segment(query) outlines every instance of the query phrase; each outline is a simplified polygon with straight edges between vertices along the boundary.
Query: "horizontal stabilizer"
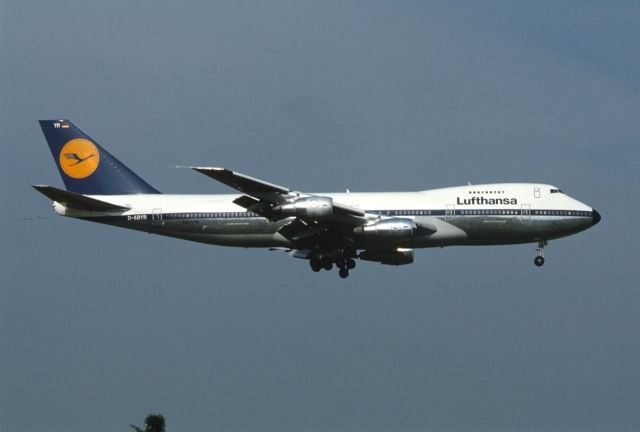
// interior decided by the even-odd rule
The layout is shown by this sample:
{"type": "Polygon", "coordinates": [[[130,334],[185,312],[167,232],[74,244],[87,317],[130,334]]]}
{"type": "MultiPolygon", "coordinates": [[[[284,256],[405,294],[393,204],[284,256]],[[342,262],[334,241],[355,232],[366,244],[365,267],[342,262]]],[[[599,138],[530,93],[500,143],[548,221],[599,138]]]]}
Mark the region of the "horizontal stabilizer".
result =
{"type": "Polygon", "coordinates": [[[97,211],[120,211],[129,210],[130,208],[113,204],[72,192],[59,189],[54,187],[41,185],[32,185],[32,187],[49,198],[66,206],[67,207],[78,210],[97,211]]]}

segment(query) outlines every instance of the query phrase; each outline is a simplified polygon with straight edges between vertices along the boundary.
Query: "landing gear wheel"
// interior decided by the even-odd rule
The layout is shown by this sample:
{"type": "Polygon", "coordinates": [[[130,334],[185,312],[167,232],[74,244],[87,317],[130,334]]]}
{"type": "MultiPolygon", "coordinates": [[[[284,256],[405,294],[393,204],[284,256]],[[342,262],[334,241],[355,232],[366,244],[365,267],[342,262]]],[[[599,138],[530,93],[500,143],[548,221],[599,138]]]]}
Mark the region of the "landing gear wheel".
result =
{"type": "Polygon", "coordinates": [[[356,264],[356,262],[354,259],[350,258],[346,261],[346,268],[350,270],[355,268],[356,264]]]}
{"type": "Polygon", "coordinates": [[[344,279],[348,277],[349,276],[349,272],[348,269],[344,268],[341,268],[339,271],[339,276],[344,279]]]}
{"type": "Polygon", "coordinates": [[[315,259],[311,259],[310,262],[310,266],[313,272],[318,272],[322,269],[322,265],[321,264],[318,260],[315,259]]]}
{"type": "Polygon", "coordinates": [[[347,268],[347,265],[345,260],[343,259],[339,259],[336,263],[337,267],[340,269],[347,268]]]}
{"type": "Polygon", "coordinates": [[[325,270],[330,271],[332,269],[333,265],[334,264],[330,261],[325,261],[322,266],[325,270]]]}
{"type": "Polygon", "coordinates": [[[534,264],[539,267],[543,266],[545,261],[544,256],[544,250],[545,246],[549,243],[545,240],[541,240],[538,242],[538,246],[536,249],[536,253],[537,251],[538,255],[534,260],[534,264]]]}

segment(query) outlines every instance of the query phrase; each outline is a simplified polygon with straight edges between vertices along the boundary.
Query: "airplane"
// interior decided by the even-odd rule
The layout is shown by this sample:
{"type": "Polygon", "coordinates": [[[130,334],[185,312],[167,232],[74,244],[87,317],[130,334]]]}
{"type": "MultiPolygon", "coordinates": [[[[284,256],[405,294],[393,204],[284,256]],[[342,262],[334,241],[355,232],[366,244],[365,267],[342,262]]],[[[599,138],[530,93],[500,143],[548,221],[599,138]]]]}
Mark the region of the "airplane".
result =
{"type": "Polygon", "coordinates": [[[540,267],[545,263],[544,250],[549,241],[574,234],[596,225],[602,216],[591,207],[567,195],[555,186],[535,183],[503,183],[459,186],[411,192],[333,193],[307,193],[254,178],[225,168],[204,166],[182,167],[192,169],[237,190],[237,194],[197,195],[163,194],[151,186],[67,119],[39,121],[66,189],[34,184],[35,189],[52,200],[54,211],[60,215],[187,240],[217,245],[285,250],[297,258],[306,259],[314,272],[337,267],[340,278],[347,278],[357,259],[395,266],[410,264],[414,261],[414,249],[419,248],[471,245],[496,245],[537,243],[534,265],[540,267]]]}

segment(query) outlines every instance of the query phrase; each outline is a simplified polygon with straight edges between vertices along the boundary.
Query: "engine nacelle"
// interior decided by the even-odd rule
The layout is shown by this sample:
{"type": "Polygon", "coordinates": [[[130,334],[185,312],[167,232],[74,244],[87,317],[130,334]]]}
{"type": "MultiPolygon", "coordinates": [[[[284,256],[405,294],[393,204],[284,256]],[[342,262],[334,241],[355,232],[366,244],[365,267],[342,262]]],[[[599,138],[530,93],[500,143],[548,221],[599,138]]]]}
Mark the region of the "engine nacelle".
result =
{"type": "Polygon", "coordinates": [[[282,204],[275,207],[274,210],[284,215],[291,216],[306,217],[316,219],[321,219],[333,216],[333,200],[329,197],[313,197],[300,198],[292,202],[282,204]]]}
{"type": "Polygon", "coordinates": [[[354,233],[357,235],[361,235],[367,238],[373,238],[395,240],[407,239],[413,236],[417,228],[416,224],[411,219],[397,218],[392,218],[390,219],[385,219],[370,225],[361,226],[354,228],[354,233]]]}
{"type": "Polygon", "coordinates": [[[359,258],[363,260],[379,262],[382,264],[391,265],[404,265],[413,263],[414,259],[414,249],[405,249],[399,248],[392,250],[375,251],[365,250],[359,254],[359,258]]]}

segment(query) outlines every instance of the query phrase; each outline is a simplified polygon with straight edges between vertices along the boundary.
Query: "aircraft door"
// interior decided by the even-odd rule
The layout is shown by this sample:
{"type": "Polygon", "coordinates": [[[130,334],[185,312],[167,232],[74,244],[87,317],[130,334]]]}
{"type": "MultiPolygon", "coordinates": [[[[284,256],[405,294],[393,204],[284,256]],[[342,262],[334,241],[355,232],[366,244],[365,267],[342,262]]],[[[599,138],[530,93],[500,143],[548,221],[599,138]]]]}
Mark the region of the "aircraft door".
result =
{"type": "Polygon", "coordinates": [[[521,218],[523,222],[528,222],[530,219],[530,205],[526,204],[522,204],[521,209],[521,218]]]}
{"type": "Polygon", "coordinates": [[[152,217],[152,225],[160,225],[163,223],[162,216],[162,209],[158,208],[154,208],[153,210],[152,217]]]}
{"type": "Polygon", "coordinates": [[[445,220],[450,222],[455,220],[455,205],[453,204],[448,204],[446,205],[445,216],[445,220]]]}

